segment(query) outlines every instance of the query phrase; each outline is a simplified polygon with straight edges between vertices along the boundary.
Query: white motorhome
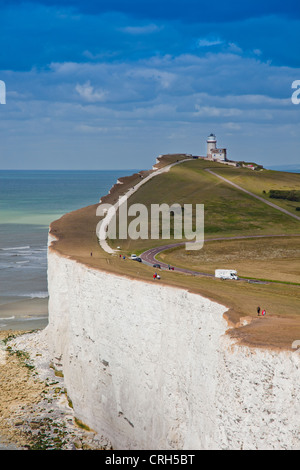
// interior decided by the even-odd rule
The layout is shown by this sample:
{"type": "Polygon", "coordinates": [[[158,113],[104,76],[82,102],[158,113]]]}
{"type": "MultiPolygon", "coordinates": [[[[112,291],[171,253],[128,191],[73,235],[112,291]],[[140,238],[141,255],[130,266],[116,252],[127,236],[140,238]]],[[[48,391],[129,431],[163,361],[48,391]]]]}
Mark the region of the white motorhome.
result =
{"type": "Polygon", "coordinates": [[[238,279],[237,272],[236,270],[222,269],[216,269],[215,272],[215,276],[216,278],[225,279],[232,279],[236,280],[238,279]]]}

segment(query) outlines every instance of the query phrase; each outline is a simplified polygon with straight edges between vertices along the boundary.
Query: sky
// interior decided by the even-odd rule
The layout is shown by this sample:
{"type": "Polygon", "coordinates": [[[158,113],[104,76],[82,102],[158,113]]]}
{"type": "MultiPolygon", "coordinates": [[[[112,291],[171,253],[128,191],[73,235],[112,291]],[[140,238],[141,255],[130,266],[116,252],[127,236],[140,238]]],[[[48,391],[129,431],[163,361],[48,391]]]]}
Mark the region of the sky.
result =
{"type": "Polygon", "coordinates": [[[299,164],[300,159],[300,106],[292,102],[293,82],[300,79],[300,4],[290,0],[255,0],[244,2],[217,0],[210,2],[199,0],[102,0],[98,2],[87,0],[33,0],[29,2],[14,0],[0,0],[0,83],[5,83],[6,103],[0,105],[0,169],[147,169],[152,167],[158,155],[169,153],[190,153],[194,155],[206,155],[206,137],[212,132],[216,134],[218,147],[227,148],[228,159],[261,163],[264,167],[299,164]]]}

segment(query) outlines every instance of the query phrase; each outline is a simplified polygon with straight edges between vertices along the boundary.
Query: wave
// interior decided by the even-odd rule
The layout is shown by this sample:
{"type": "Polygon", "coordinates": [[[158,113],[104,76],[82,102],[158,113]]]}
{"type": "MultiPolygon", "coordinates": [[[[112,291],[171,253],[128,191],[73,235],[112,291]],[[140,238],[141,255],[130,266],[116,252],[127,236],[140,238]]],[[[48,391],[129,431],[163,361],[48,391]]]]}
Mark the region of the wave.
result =
{"type": "Polygon", "coordinates": [[[23,246],[19,247],[10,247],[0,248],[3,251],[20,250],[26,250],[30,249],[30,246],[23,246]]]}
{"type": "Polygon", "coordinates": [[[9,295],[18,298],[22,298],[22,300],[35,299],[35,298],[40,299],[46,298],[49,297],[49,293],[46,291],[37,291],[39,292],[23,293],[15,293],[10,292],[9,295]]]}
{"type": "Polygon", "coordinates": [[[33,293],[29,294],[29,296],[31,299],[38,298],[46,298],[50,295],[49,294],[48,292],[35,292],[37,293],[33,293]]]}
{"type": "Polygon", "coordinates": [[[5,322],[13,321],[18,322],[24,322],[42,320],[47,320],[47,316],[35,316],[21,317],[17,317],[14,316],[10,317],[0,318],[0,327],[3,328],[7,326],[7,322],[6,324],[5,322]]]}
{"type": "Polygon", "coordinates": [[[46,314],[45,316],[39,316],[25,317],[21,317],[17,320],[20,321],[28,321],[43,320],[47,319],[47,318],[46,314]]]}

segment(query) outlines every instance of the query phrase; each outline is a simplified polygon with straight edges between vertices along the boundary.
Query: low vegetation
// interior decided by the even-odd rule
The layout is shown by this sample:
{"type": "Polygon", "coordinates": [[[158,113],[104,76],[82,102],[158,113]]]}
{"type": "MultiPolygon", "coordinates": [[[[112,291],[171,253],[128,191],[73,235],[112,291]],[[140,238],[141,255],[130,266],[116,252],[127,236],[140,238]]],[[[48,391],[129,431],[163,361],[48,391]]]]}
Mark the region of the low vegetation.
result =
{"type": "Polygon", "coordinates": [[[300,190],[270,190],[269,193],[269,197],[275,199],[281,199],[291,201],[295,201],[299,202],[300,200],[300,190]]]}

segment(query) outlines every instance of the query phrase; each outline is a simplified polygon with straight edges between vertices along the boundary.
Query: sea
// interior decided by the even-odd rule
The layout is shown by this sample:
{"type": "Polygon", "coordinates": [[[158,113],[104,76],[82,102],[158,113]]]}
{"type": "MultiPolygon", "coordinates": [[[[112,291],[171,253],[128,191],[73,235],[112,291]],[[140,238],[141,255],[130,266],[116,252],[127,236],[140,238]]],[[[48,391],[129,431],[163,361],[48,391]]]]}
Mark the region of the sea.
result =
{"type": "Polygon", "coordinates": [[[300,165],[294,164],[296,165],[289,165],[271,166],[267,168],[273,170],[277,171],[280,171],[294,173],[300,173],[300,165]]]}
{"type": "Polygon", "coordinates": [[[67,212],[99,202],[100,198],[108,193],[119,177],[130,175],[138,170],[53,171],[39,170],[0,170],[0,330],[29,330],[46,327],[48,320],[47,259],[47,247],[49,224],[67,212]]]}

